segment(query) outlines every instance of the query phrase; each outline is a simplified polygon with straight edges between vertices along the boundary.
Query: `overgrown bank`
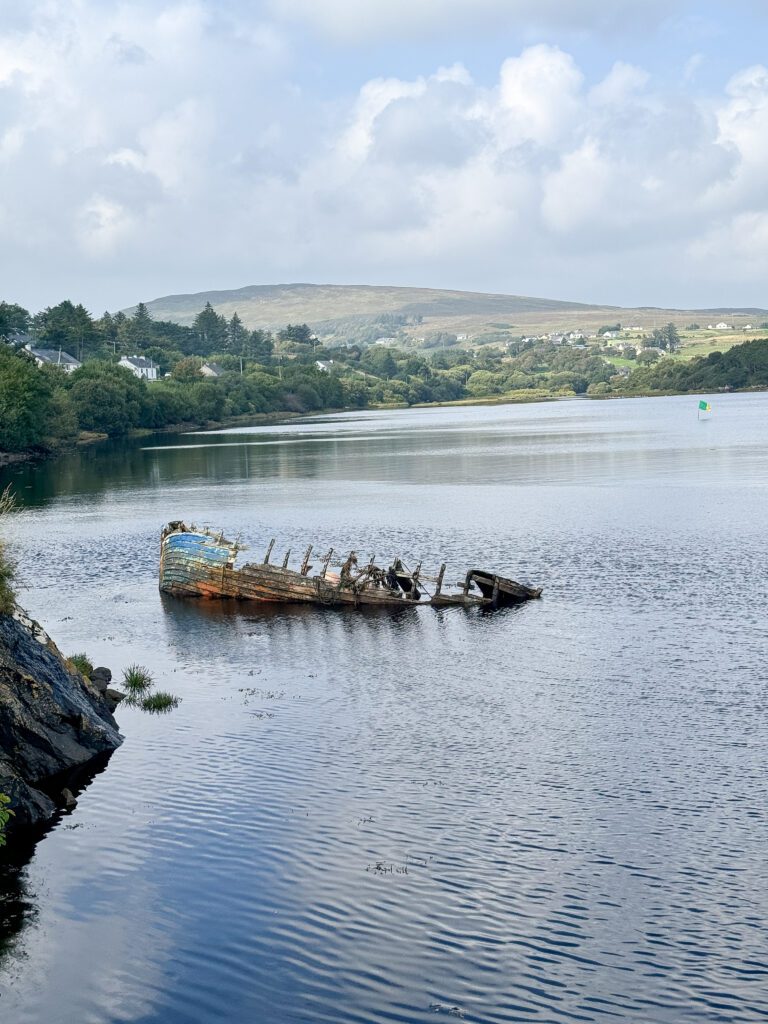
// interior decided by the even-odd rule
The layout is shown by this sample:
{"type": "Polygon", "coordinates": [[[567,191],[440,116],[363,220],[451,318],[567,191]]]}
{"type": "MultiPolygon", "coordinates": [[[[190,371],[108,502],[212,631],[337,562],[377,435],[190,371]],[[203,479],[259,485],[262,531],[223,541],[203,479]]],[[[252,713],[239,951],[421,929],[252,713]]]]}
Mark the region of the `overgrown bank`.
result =
{"type": "Polygon", "coordinates": [[[73,444],[84,435],[122,437],[138,430],[157,431],[185,424],[208,425],[331,410],[498,400],[533,401],[577,395],[600,397],[768,388],[768,339],[759,339],[688,361],[673,357],[677,340],[659,331],[658,347],[634,353],[615,350],[601,338],[594,342],[523,338],[466,350],[449,338],[443,347],[415,352],[380,343],[325,349],[306,325],[289,325],[274,336],[262,330],[247,331],[234,315],[229,322],[207,306],[192,327],[153,321],[140,305],[132,319],[120,314],[93,320],[84,309],[65,302],[31,318],[24,310],[0,304],[0,398],[0,458],[53,451],[73,444]],[[83,361],[72,373],[57,365],[55,345],[71,347],[83,361]],[[133,350],[142,354],[133,362],[123,354],[133,350]]]}

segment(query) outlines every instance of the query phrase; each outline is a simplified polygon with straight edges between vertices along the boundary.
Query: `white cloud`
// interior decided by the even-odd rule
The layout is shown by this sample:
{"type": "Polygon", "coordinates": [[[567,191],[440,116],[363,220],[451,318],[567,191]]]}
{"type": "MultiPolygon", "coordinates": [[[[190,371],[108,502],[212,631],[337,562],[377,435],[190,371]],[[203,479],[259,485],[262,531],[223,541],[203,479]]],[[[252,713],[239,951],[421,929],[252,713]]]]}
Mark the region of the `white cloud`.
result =
{"type": "Polygon", "coordinates": [[[577,0],[282,0],[267,0],[269,9],[277,18],[307,26],[316,31],[341,41],[360,41],[366,39],[407,38],[453,32],[481,26],[516,28],[523,22],[539,29],[554,25],[574,29],[608,29],[618,26],[654,24],[668,15],[678,4],[678,0],[664,3],[659,0],[577,0]]]}
{"type": "MultiPolygon", "coordinates": [[[[288,39],[273,25],[206,0],[123,4],[32,0],[29,20],[0,32],[0,247],[5,298],[41,305],[68,293],[103,309],[174,291],[293,279],[425,283],[626,302],[761,303],[768,250],[764,183],[768,174],[768,69],[755,65],[736,74],[718,95],[697,95],[691,82],[675,94],[644,69],[619,61],[598,82],[563,48],[536,44],[502,62],[494,82],[480,85],[461,64],[412,76],[371,78],[351,96],[320,100],[298,78],[288,39]]],[[[375,0],[368,11],[373,19],[391,16],[375,0]]],[[[347,4],[321,5],[341,17],[347,4]]],[[[480,12],[502,8],[488,0],[480,12]]],[[[454,0],[456,18],[467,7],[454,0]]]]}

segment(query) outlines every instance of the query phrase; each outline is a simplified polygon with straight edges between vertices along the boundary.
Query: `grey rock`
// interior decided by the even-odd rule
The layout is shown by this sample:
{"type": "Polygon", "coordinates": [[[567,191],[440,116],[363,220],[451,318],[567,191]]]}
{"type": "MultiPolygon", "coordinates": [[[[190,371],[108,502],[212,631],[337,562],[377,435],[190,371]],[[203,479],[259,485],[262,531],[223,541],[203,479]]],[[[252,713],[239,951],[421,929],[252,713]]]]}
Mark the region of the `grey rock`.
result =
{"type": "Polygon", "coordinates": [[[107,688],[104,693],[104,698],[109,708],[110,712],[114,711],[119,703],[126,698],[126,694],[115,689],[107,688]]]}
{"type": "Polygon", "coordinates": [[[70,789],[64,788],[61,792],[61,799],[63,806],[67,809],[74,809],[77,805],[77,801],[70,789]]]}
{"type": "Polygon", "coordinates": [[[103,666],[95,667],[91,675],[91,680],[94,681],[97,679],[104,679],[107,684],[112,681],[112,674],[110,669],[103,666]]]}
{"type": "MultiPolygon", "coordinates": [[[[87,764],[95,757],[109,753],[123,742],[107,702],[93,685],[68,668],[61,654],[39,625],[19,611],[12,616],[0,615],[0,791],[9,796],[14,814],[9,827],[13,829],[43,822],[55,813],[57,805],[46,790],[47,779],[53,787],[55,778],[87,764]]],[[[52,792],[61,793],[61,782],[52,792]]]]}

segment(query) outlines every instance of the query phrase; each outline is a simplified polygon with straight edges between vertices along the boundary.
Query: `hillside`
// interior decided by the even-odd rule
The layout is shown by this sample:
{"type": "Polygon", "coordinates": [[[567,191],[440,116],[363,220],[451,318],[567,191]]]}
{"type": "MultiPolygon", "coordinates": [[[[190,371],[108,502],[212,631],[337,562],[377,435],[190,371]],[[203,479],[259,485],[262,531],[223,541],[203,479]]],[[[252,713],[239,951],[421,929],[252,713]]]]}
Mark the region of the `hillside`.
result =
{"type": "Polygon", "coordinates": [[[189,325],[208,301],[218,312],[230,318],[235,311],[249,328],[278,329],[288,323],[307,323],[320,335],[342,333],[351,328],[374,323],[388,316],[410,321],[405,328],[409,334],[422,334],[426,331],[445,331],[472,336],[497,331],[538,332],[569,329],[596,329],[603,324],[617,322],[652,328],[671,321],[683,328],[692,320],[726,317],[739,327],[754,319],[768,317],[768,311],[757,309],[732,310],[721,308],[702,310],[671,310],[649,307],[635,309],[513,295],[421,288],[354,285],[299,284],[257,285],[231,290],[210,291],[161,297],[146,303],[154,318],[189,325]]]}

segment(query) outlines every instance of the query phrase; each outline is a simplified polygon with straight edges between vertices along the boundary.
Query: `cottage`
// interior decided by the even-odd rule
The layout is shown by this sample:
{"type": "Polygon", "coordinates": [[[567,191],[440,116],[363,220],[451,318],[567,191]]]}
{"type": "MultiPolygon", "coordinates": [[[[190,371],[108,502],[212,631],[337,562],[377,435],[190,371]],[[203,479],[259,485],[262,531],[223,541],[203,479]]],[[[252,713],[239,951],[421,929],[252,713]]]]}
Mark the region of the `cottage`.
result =
{"type": "Polygon", "coordinates": [[[322,372],[330,373],[333,366],[334,365],[333,360],[323,361],[325,360],[316,360],[315,363],[316,368],[322,372]]]}
{"type": "Polygon", "coordinates": [[[23,347],[30,353],[38,367],[42,367],[46,365],[54,365],[59,367],[67,373],[71,373],[81,367],[81,362],[62,350],[52,350],[37,348],[28,343],[23,347]]]}
{"type": "Polygon", "coordinates": [[[129,370],[138,378],[156,382],[158,374],[158,368],[151,359],[134,355],[132,356],[123,356],[119,361],[119,365],[129,370]]]}
{"type": "Polygon", "coordinates": [[[730,325],[724,322],[721,322],[716,324],[714,329],[721,330],[726,330],[730,329],[730,325]]]}
{"type": "Polygon", "coordinates": [[[214,362],[210,363],[203,363],[200,369],[200,373],[205,377],[217,379],[223,376],[227,372],[221,365],[214,362]]]}

